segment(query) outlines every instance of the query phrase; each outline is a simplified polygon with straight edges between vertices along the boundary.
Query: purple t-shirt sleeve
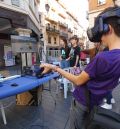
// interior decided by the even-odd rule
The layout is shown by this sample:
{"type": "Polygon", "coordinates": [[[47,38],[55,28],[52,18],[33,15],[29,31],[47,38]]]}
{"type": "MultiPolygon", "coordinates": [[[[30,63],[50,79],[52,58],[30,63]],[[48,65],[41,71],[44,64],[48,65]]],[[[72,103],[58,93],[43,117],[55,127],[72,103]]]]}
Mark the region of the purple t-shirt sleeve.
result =
{"type": "Polygon", "coordinates": [[[100,55],[102,54],[98,54],[97,56],[96,54],[96,58],[95,56],[92,61],[88,64],[84,71],[89,74],[90,79],[95,78],[99,75],[103,73],[104,73],[106,67],[106,63],[105,59],[100,55]]]}

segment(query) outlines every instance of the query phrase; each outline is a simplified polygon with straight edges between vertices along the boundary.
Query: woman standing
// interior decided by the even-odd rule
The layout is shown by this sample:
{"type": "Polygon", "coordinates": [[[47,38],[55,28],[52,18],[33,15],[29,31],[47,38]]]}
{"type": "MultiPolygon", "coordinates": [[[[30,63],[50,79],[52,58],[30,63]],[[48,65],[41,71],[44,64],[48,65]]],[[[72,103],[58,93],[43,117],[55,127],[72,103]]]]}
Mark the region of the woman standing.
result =
{"type": "Polygon", "coordinates": [[[70,49],[67,44],[67,40],[66,39],[62,39],[60,43],[62,47],[61,47],[60,51],[61,49],[61,54],[60,58],[61,62],[61,66],[62,70],[64,68],[70,67],[69,58],[70,49]]]}
{"type": "Polygon", "coordinates": [[[71,41],[72,47],[70,53],[70,67],[72,67],[76,68],[80,66],[79,62],[80,48],[78,45],[79,39],[78,40],[77,36],[74,36],[70,38],[70,43],[71,41]]]}

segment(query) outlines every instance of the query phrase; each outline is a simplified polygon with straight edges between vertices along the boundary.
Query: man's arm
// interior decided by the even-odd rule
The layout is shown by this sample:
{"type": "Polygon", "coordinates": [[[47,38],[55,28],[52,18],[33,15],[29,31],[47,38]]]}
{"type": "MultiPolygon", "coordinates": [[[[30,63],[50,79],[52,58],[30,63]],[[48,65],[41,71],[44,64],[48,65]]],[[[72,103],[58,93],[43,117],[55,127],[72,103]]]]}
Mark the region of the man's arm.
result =
{"type": "Polygon", "coordinates": [[[78,75],[74,75],[65,71],[60,68],[56,68],[56,71],[59,73],[64,77],[73,83],[77,86],[79,86],[85,83],[90,79],[88,73],[87,73],[84,71],[82,71],[80,75],[76,76],[78,75]]]}
{"type": "Polygon", "coordinates": [[[84,71],[82,71],[80,75],[74,75],[56,66],[49,64],[41,64],[40,66],[41,68],[44,67],[44,69],[43,73],[47,73],[47,71],[53,70],[59,73],[64,77],[73,83],[77,86],[80,86],[88,81],[90,78],[88,73],[84,71]]]}

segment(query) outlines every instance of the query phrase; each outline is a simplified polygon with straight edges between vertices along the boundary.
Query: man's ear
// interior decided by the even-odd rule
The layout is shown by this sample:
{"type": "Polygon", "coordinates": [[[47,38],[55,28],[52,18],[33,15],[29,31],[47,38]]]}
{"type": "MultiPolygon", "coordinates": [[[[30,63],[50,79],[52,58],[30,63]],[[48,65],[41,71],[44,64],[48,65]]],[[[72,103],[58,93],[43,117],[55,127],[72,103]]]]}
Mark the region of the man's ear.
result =
{"type": "Polygon", "coordinates": [[[109,25],[109,30],[108,34],[112,34],[114,30],[113,29],[111,25],[109,25]]]}

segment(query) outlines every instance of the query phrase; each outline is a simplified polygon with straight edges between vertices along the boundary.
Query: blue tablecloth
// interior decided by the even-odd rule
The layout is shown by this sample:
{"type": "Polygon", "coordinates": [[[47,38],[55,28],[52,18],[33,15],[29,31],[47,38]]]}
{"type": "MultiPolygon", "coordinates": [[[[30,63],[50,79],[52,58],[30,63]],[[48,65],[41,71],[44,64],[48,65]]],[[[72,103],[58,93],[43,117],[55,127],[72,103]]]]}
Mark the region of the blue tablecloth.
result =
{"type": "Polygon", "coordinates": [[[27,76],[21,77],[11,80],[5,81],[3,82],[1,87],[0,88],[0,99],[1,99],[11,96],[24,92],[25,92],[34,88],[40,85],[45,83],[54,78],[59,76],[59,74],[57,73],[52,73],[54,74],[49,74],[49,75],[39,79],[35,77],[27,76]],[[15,84],[14,83],[18,84],[18,86],[11,86],[11,84],[15,84]]]}

